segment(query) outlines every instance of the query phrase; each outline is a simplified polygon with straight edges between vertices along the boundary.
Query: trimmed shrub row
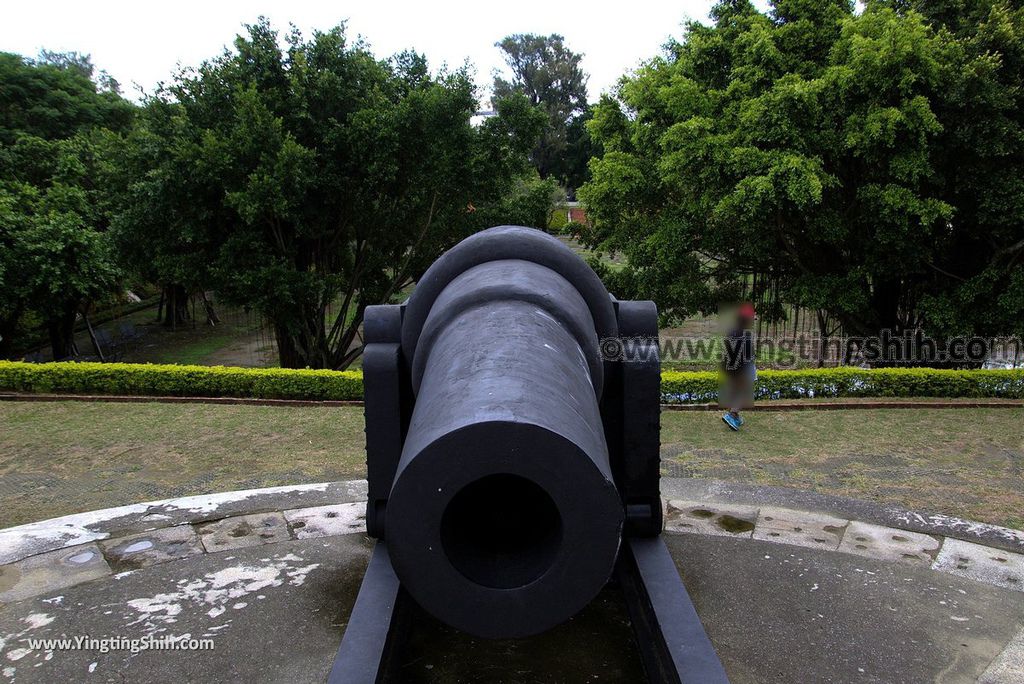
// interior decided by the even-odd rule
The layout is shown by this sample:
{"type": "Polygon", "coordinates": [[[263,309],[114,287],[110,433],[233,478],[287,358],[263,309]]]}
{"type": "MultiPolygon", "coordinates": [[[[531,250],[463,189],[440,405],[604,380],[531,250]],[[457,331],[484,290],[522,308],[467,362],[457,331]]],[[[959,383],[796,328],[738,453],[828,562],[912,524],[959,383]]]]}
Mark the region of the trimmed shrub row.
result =
{"type": "Polygon", "coordinates": [[[363,392],[361,371],[292,370],[288,369],[254,369],[233,367],[113,363],[63,362],[37,364],[0,361],[0,390],[40,393],[64,393],[157,396],[234,397],[317,400],[361,400],[363,392]]]}
{"type": "MultiPolygon", "coordinates": [[[[837,368],[780,371],[772,370],[759,371],[755,388],[755,399],[780,399],[868,397],[1024,398],[1024,370],[948,370],[925,368],[897,368],[867,369],[841,367],[837,368]]],[[[715,401],[718,393],[719,377],[715,372],[687,372],[665,371],[662,375],[662,400],[666,403],[699,403],[715,401]]]]}
{"type": "MultiPolygon", "coordinates": [[[[81,363],[65,362],[38,364],[0,361],[0,391],[155,396],[231,397],[316,400],[358,400],[362,398],[362,374],[358,371],[303,370],[111,363],[81,363]]],[[[1024,398],[1024,370],[943,370],[922,368],[894,369],[829,368],[786,371],[760,370],[755,388],[756,399],[779,399],[860,397],[1024,398]]],[[[666,403],[703,403],[717,400],[719,378],[716,372],[663,371],[662,376],[662,400],[666,403]]]]}

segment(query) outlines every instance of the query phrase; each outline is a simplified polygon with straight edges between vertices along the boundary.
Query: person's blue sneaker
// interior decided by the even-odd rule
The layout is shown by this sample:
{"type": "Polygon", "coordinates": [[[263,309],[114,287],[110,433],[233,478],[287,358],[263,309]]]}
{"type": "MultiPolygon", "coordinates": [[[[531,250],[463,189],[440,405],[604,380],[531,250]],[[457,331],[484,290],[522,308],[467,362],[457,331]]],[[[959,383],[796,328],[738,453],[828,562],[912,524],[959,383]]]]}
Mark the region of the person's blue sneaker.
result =
{"type": "Polygon", "coordinates": [[[731,415],[733,414],[726,412],[728,413],[723,414],[722,419],[728,426],[728,427],[734,431],[738,431],[740,425],[736,418],[731,415]]]}
{"type": "Polygon", "coordinates": [[[737,420],[739,426],[741,426],[744,424],[744,420],[741,416],[737,416],[736,420],[737,420]]]}

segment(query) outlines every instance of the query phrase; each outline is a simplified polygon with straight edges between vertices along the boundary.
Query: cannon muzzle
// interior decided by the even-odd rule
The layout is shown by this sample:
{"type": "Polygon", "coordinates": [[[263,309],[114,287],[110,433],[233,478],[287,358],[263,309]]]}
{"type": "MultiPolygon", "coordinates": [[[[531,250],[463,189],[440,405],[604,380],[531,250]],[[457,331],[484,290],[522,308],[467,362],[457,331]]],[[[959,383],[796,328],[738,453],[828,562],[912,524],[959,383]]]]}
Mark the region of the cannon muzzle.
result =
{"type": "MultiPolygon", "coordinates": [[[[645,431],[654,425],[655,453],[646,447],[644,467],[630,469],[621,456],[630,431],[624,408],[630,385],[621,368],[602,359],[599,341],[617,337],[627,303],[614,302],[587,264],[558,240],[539,231],[517,227],[501,227],[473,235],[445,254],[426,272],[406,305],[368,308],[366,318],[367,355],[365,361],[368,463],[370,483],[369,532],[386,539],[393,567],[402,584],[423,608],[451,626],[485,638],[519,637],[541,632],[574,615],[598,593],[612,573],[627,518],[635,517],[634,526],[660,529],[660,506],[657,502],[657,399],[636,405],[646,416],[645,431]],[[653,458],[654,496],[636,483],[648,478],[653,458]]],[[[655,326],[653,305],[629,309],[627,325],[655,326]]],[[[657,370],[656,347],[642,377],[649,395],[650,368],[657,370]]]]}

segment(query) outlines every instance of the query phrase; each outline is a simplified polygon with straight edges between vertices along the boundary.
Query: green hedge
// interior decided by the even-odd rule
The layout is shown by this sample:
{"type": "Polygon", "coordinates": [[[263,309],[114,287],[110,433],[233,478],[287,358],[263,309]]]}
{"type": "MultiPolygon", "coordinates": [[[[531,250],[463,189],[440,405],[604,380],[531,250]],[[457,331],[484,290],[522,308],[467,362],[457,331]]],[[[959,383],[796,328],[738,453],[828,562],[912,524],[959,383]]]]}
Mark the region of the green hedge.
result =
{"type": "MultiPolygon", "coordinates": [[[[68,362],[38,364],[0,361],[0,391],[160,396],[236,397],[324,400],[357,400],[362,398],[362,373],[357,371],[298,370],[166,365],[68,362]]],[[[785,371],[760,370],[755,389],[757,399],[793,399],[815,397],[907,397],[1024,398],[1024,370],[983,370],[961,371],[918,368],[864,370],[855,367],[785,371]]],[[[662,376],[662,400],[667,403],[701,403],[716,401],[719,382],[718,373],[712,372],[663,371],[662,376]]]]}
{"type": "MultiPolygon", "coordinates": [[[[928,397],[961,398],[1024,398],[1024,370],[945,370],[925,368],[902,368],[866,369],[843,367],[834,368],[782,371],[766,370],[758,372],[755,388],[756,399],[784,399],[854,397],[928,397]]],[[[719,380],[717,373],[665,371],[662,375],[662,400],[667,403],[711,402],[717,399],[719,380]]]]}
{"type": "Polygon", "coordinates": [[[38,364],[0,361],[0,390],[24,392],[167,396],[274,398],[316,400],[362,400],[362,373],[355,371],[338,371],[240,368],[234,367],[109,363],[63,362],[38,364]]]}

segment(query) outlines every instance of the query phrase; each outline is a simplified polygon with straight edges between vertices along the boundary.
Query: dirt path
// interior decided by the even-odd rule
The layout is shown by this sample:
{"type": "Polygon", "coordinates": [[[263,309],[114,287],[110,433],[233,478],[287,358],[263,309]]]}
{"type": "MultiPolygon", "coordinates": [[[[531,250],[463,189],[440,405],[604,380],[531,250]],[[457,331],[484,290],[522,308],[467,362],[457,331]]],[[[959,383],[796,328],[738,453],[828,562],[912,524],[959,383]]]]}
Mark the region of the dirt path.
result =
{"type": "Polygon", "coordinates": [[[248,334],[231,341],[226,345],[211,352],[204,357],[202,365],[216,365],[250,367],[271,367],[277,365],[277,350],[273,335],[270,331],[253,330],[248,334]]]}

